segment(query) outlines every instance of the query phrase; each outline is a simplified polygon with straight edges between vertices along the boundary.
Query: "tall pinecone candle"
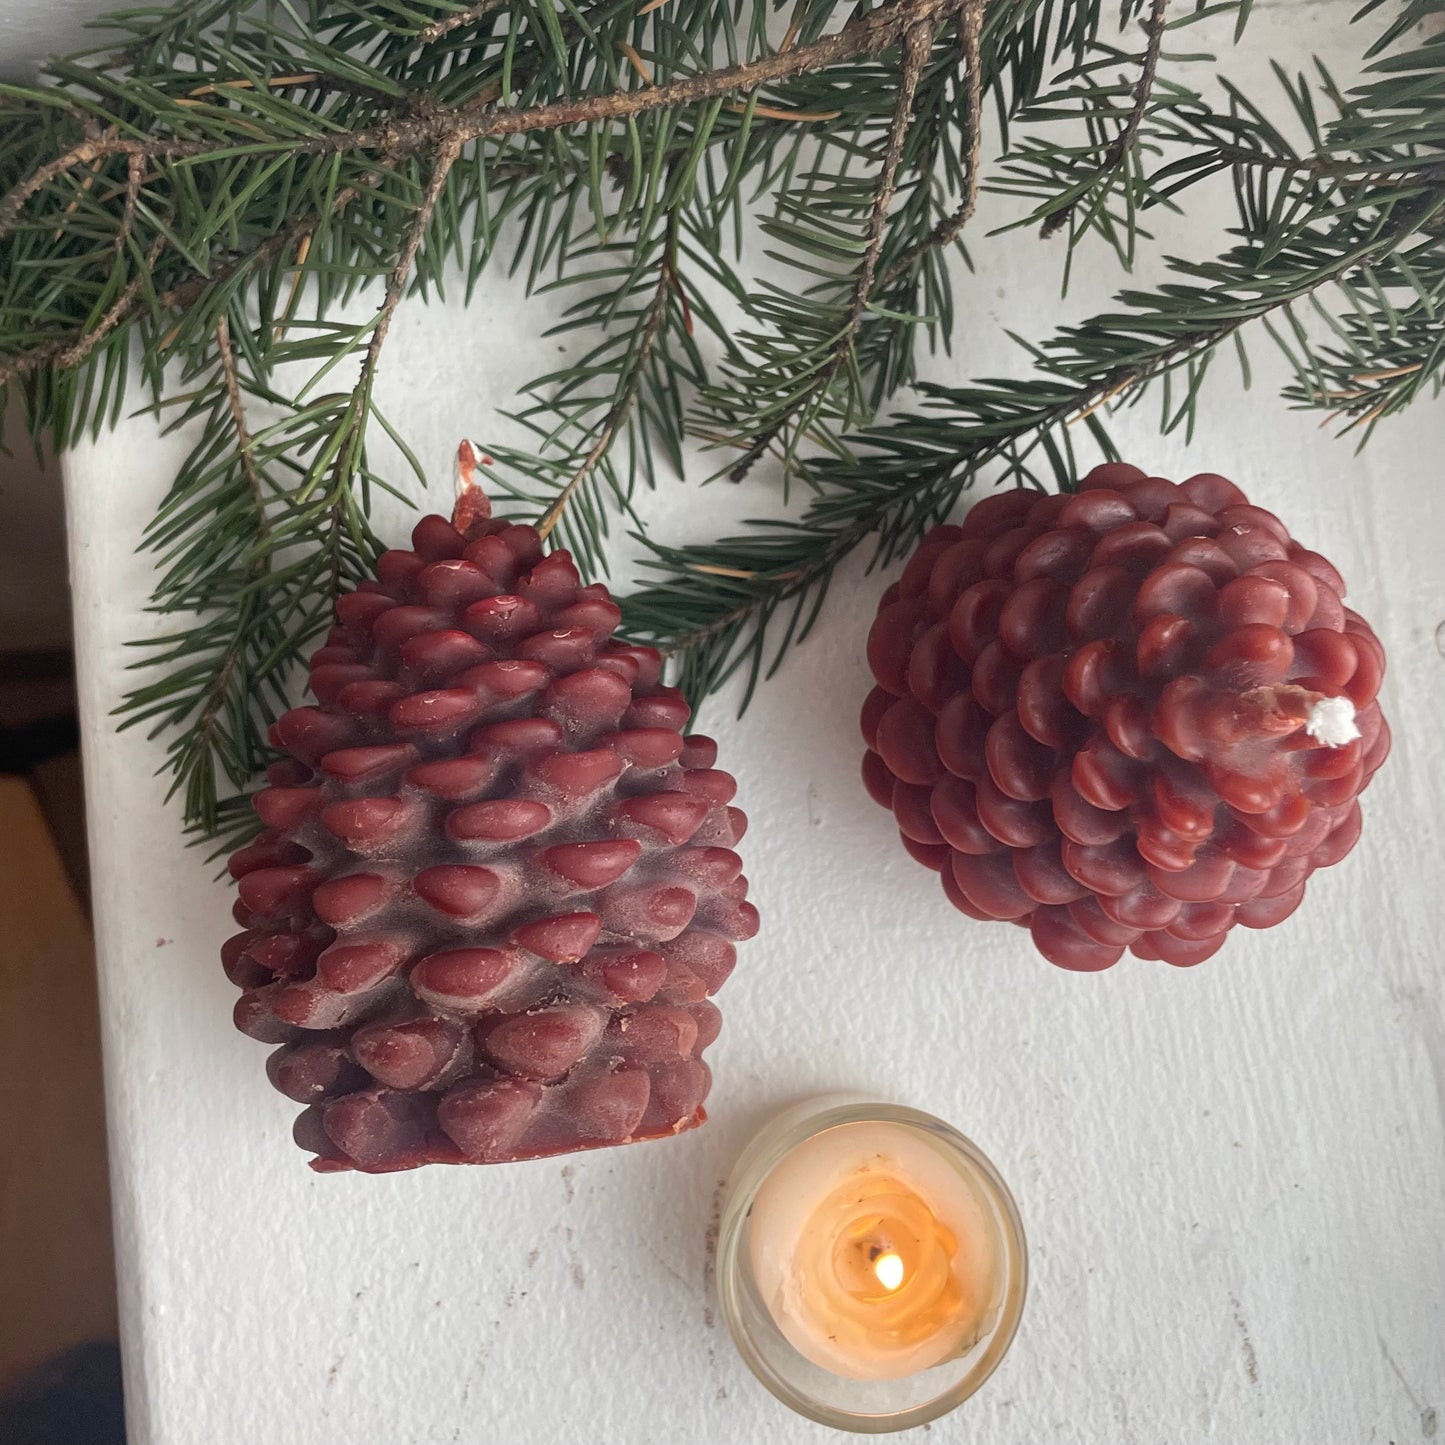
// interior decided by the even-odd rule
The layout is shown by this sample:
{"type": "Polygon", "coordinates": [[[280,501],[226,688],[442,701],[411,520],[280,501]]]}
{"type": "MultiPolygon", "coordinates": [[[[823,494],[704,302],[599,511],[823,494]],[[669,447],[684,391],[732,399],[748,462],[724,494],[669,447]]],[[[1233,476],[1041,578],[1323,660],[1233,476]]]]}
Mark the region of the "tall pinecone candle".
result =
{"type": "Polygon", "coordinates": [[[1359,794],[1388,754],[1391,737],[1376,699],[1384,668],[1383,648],[1366,622],[1342,603],[1346,588],[1336,569],[1223,477],[1202,473],[1178,485],[1122,463],[1091,471],[1072,496],[1017,489],[980,501],[959,526],[941,526],[928,535],[880,605],[867,648],[877,685],[863,706],[864,780],[873,798],[894,812],[907,851],[940,874],[948,900],[970,917],[1021,923],[1050,962],[1074,970],[1106,969],[1128,949],[1141,958],[1188,966],[1211,956],[1236,924],[1266,929],[1294,912],[1313,870],[1338,862],[1359,839],[1359,794]]]}
{"type": "Polygon", "coordinates": [[[709,999],[735,966],[735,945],[758,928],[734,846],[747,826],[711,739],[682,735],[690,710],[677,690],[660,684],[658,653],[611,639],[621,614],[602,585],[583,586],[566,551],[545,553],[537,529],[492,520],[467,443],[459,451],[459,500],[452,521],[429,515],[414,528],[412,549],[383,553],[376,576],[339,599],[328,643],[310,659],[315,705],[291,710],[276,723],[272,740],[291,757],[273,767],[254,804],[267,832],[231,857],[241,931],[223,947],[225,972],[243,990],[234,1015],[241,1031],[278,1047],[267,1065],[274,1086],[305,1106],[294,1133],[318,1170],[390,1171],[431,1163],[493,1163],[671,1135],[702,1123],[711,1074],[700,1056],[717,1035],[721,1016],[709,999]]]}

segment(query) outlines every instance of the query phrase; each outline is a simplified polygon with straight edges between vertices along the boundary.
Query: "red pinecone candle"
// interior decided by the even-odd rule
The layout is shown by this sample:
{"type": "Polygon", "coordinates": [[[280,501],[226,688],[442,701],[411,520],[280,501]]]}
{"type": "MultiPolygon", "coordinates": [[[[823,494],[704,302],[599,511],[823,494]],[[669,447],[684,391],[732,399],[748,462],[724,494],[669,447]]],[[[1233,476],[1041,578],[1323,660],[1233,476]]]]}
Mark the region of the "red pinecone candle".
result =
{"type": "Polygon", "coordinates": [[[1236,923],[1259,929],[1281,922],[1299,905],[1310,873],[1341,860],[1360,836],[1359,794],[1387,755],[1391,738],[1376,699],[1384,667],[1383,648],[1366,622],[1341,602],[1346,589],[1336,569],[1223,477],[1202,473],[1178,485],[1122,463],[1092,470],[1072,496],[1017,489],[983,500],[956,526],[940,526],[924,538],[898,583],[884,594],[867,646],[877,684],[863,707],[864,780],[872,797],[895,813],[907,851],[941,874],[945,894],[966,915],[1025,924],[1046,959],[1075,971],[1107,968],[1128,948],[1138,957],[1189,966],[1213,954],[1236,923]]]}
{"type": "Polygon", "coordinates": [[[620,614],[602,585],[583,586],[567,552],[544,554],[537,529],[491,520],[464,443],[459,504],[452,522],[430,515],[415,527],[412,550],[385,552],[373,580],[338,600],[336,625],[310,665],[316,704],[283,715],[272,736],[291,758],[274,766],[254,805],[268,831],[230,859],[242,929],[222,950],[227,975],[242,989],[235,1021],[246,1034],[277,1045],[267,1069],[278,1090],[306,1106],[294,1133],[317,1169],[387,1171],[431,1163],[499,1162],[674,1134],[701,1123],[711,1074],[700,1056],[717,1035],[721,1016],[709,999],[735,965],[734,941],[752,936],[758,923],[733,846],[746,829],[731,776],[714,768],[715,743],[681,733],[690,709],[676,690],[659,684],[659,654],[611,640],[620,614]]]}

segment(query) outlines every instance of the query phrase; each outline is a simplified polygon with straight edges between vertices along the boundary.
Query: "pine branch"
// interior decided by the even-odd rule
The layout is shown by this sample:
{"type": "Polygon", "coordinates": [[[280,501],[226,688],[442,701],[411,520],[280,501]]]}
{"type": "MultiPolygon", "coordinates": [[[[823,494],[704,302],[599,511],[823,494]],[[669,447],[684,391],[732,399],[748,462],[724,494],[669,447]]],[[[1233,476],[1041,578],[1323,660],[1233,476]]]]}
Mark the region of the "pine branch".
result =
{"type": "Polygon", "coordinates": [[[1340,434],[1358,432],[1361,446],[1382,419],[1396,414],[1421,397],[1439,394],[1445,387],[1445,261],[1445,244],[1422,227],[1422,241],[1405,252],[1363,268],[1338,316],[1321,314],[1332,344],[1313,347],[1306,357],[1293,344],[1286,348],[1295,371],[1295,381],[1283,394],[1296,405],[1324,411],[1321,426],[1338,421],[1340,434]]]}
{"type": "Polygon", "coordinates": [[[229,320],[223,316],[216,327],[216,342],[228,407],[237,442],[236,448],[241,470],[251,494],[251,502],[256,518],[257,535],[264,541],[269,535],[270,528],[265,509],[264,488],[254,460],[251,437],[245,414],[238,373],[230,337],[229,320]]]}
{"type": "Polygon", "coordinates": [[[381,307],[372,326],[371,336],[362,365],[361,379],[356,394],[360,397],[369,397],[382,350],[394,315],[404,295],[425,234],[431,222],[448,176],[461,151],[461,142],[453,137],[438,142],[432,161],[431,178],[407,230],[389,279],[381,307]]]}
{"type": "MultiPolygon", "coordinates": [[[[368,537],[357,511],[355,485],[368,482],[364,456],[365,425],[372,412],[371,393],[391,322],[405,292],[422,242],[460,147],[444,141],[433,160],[431,174],[399,246],[382,301],[367,331],[357,384],[340,409],[321,409],[309,434],[318,451],[301,484],[292,490],[272,485],[290,513],[282,529],[272,523],[254,440],[247,424],[229,320],[223,316],[215,331],[222,395],[235,437],[234,468],[249,499],[246,579],[236,583],[235,555],[194,544],[158,590],[163,604],[220,608],[191,634],[163,639],[160,652],[144,666],[170,665],[180,656],[220,649],[177,675],[198,689],[175,694],[168,678],[130,693],[121,710],[128,723],[157,717],[187,726],[171,746],[176,788],[186,787],[187,816],[209,831],[222,815],[212,763],[220,758],[233,785],[243,785],[266,748],[260,725],[271,718],[264,693],[283,698],[283,676],[302,644],[323,627],[337,595],[356,574],[353,547],[368,537]],[[271,558],[295,534],[313,533],[319,525],[324,540],[311,559],[277,573],[271,558]]],[[[199,463],[209,448],[204,438],[177,482],[189,494],[208,480],[199,463]]],[[[250,342],[265,357],[271,328],[263,322],[250,342]]],[[[154,534],[156,546],[177,540],[181,534],[172,526],[154,534]]],[[[184,517],[188,531],[200,516],[193,507],[184,517]]]]}
{"type": "MultiPolygon", "coordinates": [[[[245,648],[251,645],[251,636],[257,622],[253,591],[243,599],[219,665],[205,693],[193,734],[195,752],[204,757],[211,756],[216,742],[217,722],[223,708],[234,704],[231,694],[245,648]]],[[[237,368],[231,344],[228,320],[224,316],[216,328],[216,341],[227,404],[235,436],[237,460],[249,491],[256,540],[264,547],[270,533],[263,485],[252,454],[252,443],[245,415],[237,368]]],[[[252,572],[259,578],[268,570],[264,551],[252,563],[252,572]]]]}
{"type": "MultiPolygon", "coordinates": [[[[501,108],[476,115],[468,108],[428,107],[426,114],[391,118],[380,124],[295,139],[273,140],[262,135],[240,144],[255,157],[277,150],[296,156],[324,156],[344,152],[385,152],[398,159],[488,137],[564,129],[695,104],[736,93],[744,93],[892,45],[919,19],[934,14],[943,0],[884,0],[883,4],[824,39],[727,68],[636,90],[623,90],[523,108],[501,108]]],[[[62,156],[44,164],[0,199],[0,238],[12,230],[26,201],[52,180],[76,166],[119,156],[168,161],[193,160],[236,152],[238,139],[228,136],[222,140],[160,136],[138,139],[116,135],[86,138],[62,156]]]]}
{"type": "Polygon", "coordinates": [[[964,168],[964,193],[952,213],[940,221],[926,239],[899,259],[889,271],[885,286],[907,273],[927,252],[944,250],[957,241],[973,215],[977,205],[982,171],[982,82],[980,44],[985,0],[963,0],[959,24],[960,46],[965,75],[964,168]]]}
{"type": "MultiPolygon", "coordinates": [[[[1146,45],[1130,110],[1123,126],[1105,151],[1099,165],[1087,183],[1089,188],[1109,178],[1125,161],[1137,139],[1153,94],[1166,25],[1167,0],[1152,0],[1150,15],[1143,25],[1146,37],[1146,45]]],[[[1055,208],[1045,215],[1040,230],[1040,238],[1047,239],[1067,224],[1074,208],[1074,202],[1055,208]]]]}
{"type": "MultiPolygon", "coordinates": [[[[227,132],[214,145],[218,154],[258,158],[272,149],[296,156],[380,144],[389,163],[397,163],[426,146],[430,134],[473,136],[489,131],[524,131],[534,120],[553,125],[572,118],[547,109],[540,117],[527,112],[492,112],[492,118],[466,121],[435,101],[422,102],[407,96],[399,108],[419,113],[357,130],[330,122],[324,135],[308,138],[297,133],[293,121],[311,123],[310,111],[286,111],[286,133],[269,145],[246,133],[239,140],[230,133],[232,119],[239,125],[242,118],[224,110],[203,119],[213,129],[220,124],[227,132]]],[[[695,90],[696,77],[680,82],[682,89],[619,102],[625,107],[667,106],[688,102],[710,90],[752,87],[804,73],[857,53],[885,47],[909,18],[910,11],[893,12],[886,5],[870,17],[812,45],[705,77],[706,90],[695,90]]],[[[4,227],[12,228],[25,201],[35,192],[39,178],[51,177],[80,158],[125,155],[128,160],[155,155],[202,156],[208,143],[176,137],[138,137],[110,128],[101,135],[88,136],[60,160],[32,169],[29,177],[11,188],[3,207],[4,227]]],[[[0,379],[8,379],[60,361],[74,362],[73,337],[33,340],[27,335],[27,349],[18,356],[0,356],[0,379]]],[[[270,81],[295,81],[315,73],[321,96],[328,85],[348,94],[354,83],[315,71],[292,72],[270,81]]],[[[263,261],[278,248],[274,227],[268,227],[256,261],[263,261]]],[[[140,297],[134,296],[117,312],[116,323],[135,319],[140,297]]],[[[195,125],[202,119],[188,114],[166,118],[171,125],[195,125]]],[[[215,282],[230,274],[199,265],[195,270],[215,282]]],[[[298,245],[315,223],[304,221],[293,227],[298,245]]],[[[185,74],[187,98],[197,89],[192,69],[185,74]]],[[[486,84],[467,104],[492,95],[486,84]]],[[[225,92],[232,102],[244,95],[234,86],[225,92]]],[[[590,103],[608,109],[611,103],[606,96],[590,103]]],[[[186,286],[186,300],[205,287],[186,286]]],[[[222,256],[217,263],[231,269],[235,263],[222,256]]],[[[1012,0],[1026,8],[1032,0],[1012,0]]]]}
{"type": "Polygon", "coordinates": [[[174,776],[170,793],[184,789],[187,815],[209,826],[217,806],[215,768],[218,763],[237,786],[251,774],[258,758],[252,730],[237,720],[251,708],[255,657],[279,645],[281,609],[263,604],[272,535],[264,484],[254,458],[252,439],[245,418],[240,372],[231,343],[229,323],[223,319],[216,328],[217,367],[201,407],[213,427],[178,476],[171,504],[152,527],[149,538],[168,562],[157,588],[158,610],[205,603],[212,614],[188,630],[161,638],[149,646],[175,669],[157,681],[133,690],[122,705],[123,726],[149,721],[176,733],[167,751],[174,776]],[[178,552],[173,546],[197,521],[183,512],[178,526],[173,508],[201,477],[219,483],[208,503],[234,518],[236,533],[217,568],[205,538],[178,552]]]}
{"type": "MultiPolygon", "coordinates": [[[[698,421],[725,444],[783,452],[784,519],[711,544],[652,548],[656,582],[625,601],[629,628],[670,648],[681,681],[698,700],[741,668],[755,685],[813,625],[839,563],[861,545],[895,557],[982,476],[1068,487],[1083,443],[1109,451],[1107,409],[1156,399],[1161,428],[1189,427],[1221,344],[1267,329],[1294,368],[1286,401],[1315,408],[1357,438],[1445,379],[1445,108],[1445,43],[1409,39],[1434,0],[1406,0],[1353,90],[1281,70],[1288,124],[1220,78],[1224,100],[1183,83],[1189,58],[1164,53],[1164,0],[957,0],[891,0],[839,14],[835,0],[795,0],[782,44],[768,41],[774,2],[381,0],[364,6],[192,0],[119,18],[129,37],[118,53],[56,63],[50,86],[0,91],[0,387],[22,382],[31,422],[67,437],[119,414],[136,355],[159,412],[190,428],[196,440],[145,540],[156,561],[154,605],[177,625],[148,648],[125,718],[157,729],[190,818],[215,831],[242,816],[218,785],[242,786],[266,756],[265,726],[338,591],[366,572],[379,545],[366,518],[378,477],[366,456],[373,423],[411,455],[372,397],[386,341],[402,301],[510,265],[534,292],[572,288],[558,329],[585,340],[556,371],[528,385],[515,419],[533,435],[531,450],[494,447],[497,490],[602,574],[613,516],[631,519],[636,486],[682,468],[684,435],[698,421]],[[919,340],[947,344],[955,299],[945,256],[974,215],[982,188],[1024,199],[1022,225],[1067,218],[1071,243],[1095,231],[1129,263],[1150,207],[1187,205],[1193,188],[1221,173],[1233,184],[1239,229],[1222,257],[1170,262],[1170,280],[1032,348],[1033,377],[924,390],[922,404],[871,422],[915,375],[919,340]],[[755,215],[787,285],[746,274],[747,233],[755,215]],[[1005,152],[985,173],[983,105],[995,110],[1005,152]],[[337,309],[369,286],[380,296],[360,325],[337,309]],[[1116,48],[1114,24],[1144,27],[1142,54],[1116,48]],[[322,384],[354,360],[349,391],[322,384]],[[742,328],[724,326],[724,301],[744,308],[742,328]],[[808,488],[793,508],[789,475],[808,488]]],[[[1171,11],[1168,31],[1231,8],[1242,23],[1248,0],[1171,11]]]]}
{"type": "MultiPolygon", "coordinates": [[[[194,269],[188,279],[152,298],[146,295],[145,282],[165,250],[165,238],[158,236],[152,243],[144,264],[99,322],[83,324],[9,357],[0,355],[0,392],[12,381],[47,367],[70,370],[83,364],[97,347],[117,330],[147,311],[156,323],[167,314],[184,313],[202,297],[237,280],[242,274],[308,243],[323,220],[318,214],[304,215],[285,230],[258,241],[255,246],[204,274],[194,269]]],[[[359,194],[353,187],[337,192],[332,209],[338,211],[359,194]]]]}
{"type": "Polygon", "coordinates": [[[676,237],[674,228],[670,227],[659,267],[654,293],[618,386],[616,398],[598,430],[596,439],[538,525],[539,534],[545,539],[557,525],[574,494],[591,476],[630,418],[636,405],[645,371],[662,333],[670,298],[678,285],[675,264],[676,237]]]}
{"type": "Polygon", "coordinates": [[[98,347],[134,314],[142,299],[148,272],[155,264],[164,249],[164,241],[157,237],[147,253],[144,266],[128,281],[115,300],[98,319],[63,336],[55,338],[13,358],[0,357],[0,392],[13,380],[44,367],[72,370],[84,364],[98,347]]]}
{"type": "Polygon", "coordinates": [[[933,23],[930,17],[915,24],[905,32],[897,95],[883,158],[874,187],[866,229],[866,241],[841,326],[827,356],[808,382],[750,443],[742,458],[729,471],[729,480],[740,482],[758,459],[766,453],[793,419],[798,417],[797,436],[805,435],[820,397],[826,394],[841,371],[854,361],[856,343],[871,301],[879,262],[886,236],[887,217],[895,195],[904,140],[913,118],[913,105],[918,82],[933,45],[933,23]]]}
{"type": "Polygon", "coordinates": [[[505,0],[479,0],[475,4],[428,25],[417,33],[415,44],[419,47],[425,47],[433,44],[460,27],[472,25],[499,7],[505,0]]]}
{"type": "Polygon", "coordinates": [[[656,644],[680,663],[679,681],[698,701],[744,665],[751,669],[745,702],[762,673],[770,626],[786,606],[789,620],[771,667],[808,631],[834,568],[869,537],[876,537],[875,561],[888,561],[944,516],[984,466],[1004,460],[1006,476],[1037,485],[1031,456],[1044,452],[1055,485],[1066,490],[1078,474],[1069,429],[1082,422],[1108,454],[1111,445],[1095,414],[1105,405],[1135,400],[1152,381],[1166,384],[1162,424],[1167,431],[1190,413],[1214,348],[1251,322],[1263,322],[1322,289],[1383,261],[1445,212],[1445,165],[1430,186],[1404,198],[1387,191],[1377,220],[1349,210],[1327,232],[1301,237],[1289,248],[1272,239],[1236,248],[1218,263],[1172,263],[1177,275],[1208,278],[1212,285],[1173,285],[1152,293],[1124,293],[1130,312],[1109,312],[1065,330],[1033,354],[1051,379],[983,382],[968,388],[926,387],[931,413],[909,413],[849,441],[860,460],[825,458],[809,465],[817,495],[797,524],[758,523],[750,536],[699,548],[654,548],[654,564],[669,576],[625,601],[624,620],[633,636],[656,644]],[[1172,406],[1167,379],[1182,368],[1189,372],[1185,406],[1172,406]]]}
{"type": "MultiPolygon", "coordinates": [[[[886,395],[912,379],[913,334],[922,323],[933,340],[947,335],[948,291],[936,254],[956,241],[975,210],[982,176],[981,117],[983,91],[1002,92],[1009,58],[996,44],[984,52],[984,7],[980,0],[964,0],[943,12],[955,23],[963,66],[963,117],[914,128],[922,134],[910,159],[909,202],[889,218],[876,278],[864,314],[853,308],[856,291],[844,301],[826,278],[799,296],[770,288],[749,300],[749,313],[758,328],[739,337],[743,350],[723,384],[705,389],[700,416],[704,430],[725,444],[742,446],[742,456],[726,469],[730,480],[741,480],[770,449],[780,450],[784,490],[798,465],[801,447],[810,442],[816,451],[844,454],[846,430],[866,422],[886,395]],[[961,196],[951,213],[937,220],[916,202],[929,194],[940,149],[959,180],[961,196]],[[846,345],[834,350],[834,331],[844,336],[846,345]],[[920,306],[919,280],[926,294],[920,306]]],[[[769,229],[798,250],[794,263],[805,276],[823,274],[817,262],[843,259],[847,252],[842,227],[849,203],[846,188],[834,182],[827,210],[818,215],[817,167],[779,204],[780,221],[769,229]]],[[[1015,102],[1022,104],[1038,85],[1039,75],[1022,81],[1015,75],[1015,102]]],[[[1088,43],[1085,34],[1075,35],[1076,45],[1088,43]]],[[[945,71],[936,67],[928,83],[945,71]]],[[[869,208],[868,223],[880,214],[869,208]]]]}
{"type": "Polygon", "coordinates": [[[494,443],[486,448],[496,461],[484,470],[500,492],[525,503],[524,516],[540,503],[543,513],[540,526],[571,548],[586,571],[605,572],[606,559],[597,541],[607,534],[609,509],[630,513],[633,491],[640,474],[650,485],[655,479],[654,450],[662,450],[677,473],[682,467],[681,385],[700,383],[705,370],[692,333],[698,326],[724,340],[719,319],[701,297],[690,303],[679,267],[683,217],[680,204],[663,217],[657,234],[645,233],[632,242],[591,242],[578,246],[566,284],[584,293],[552,333],[600,330],[601,340],[561,371],[534,380],[523,391],[536,400],[515,418],[542,439],[532,454],[494,443]],[[518,474],[535,485],[513,480],[518,474]]]}

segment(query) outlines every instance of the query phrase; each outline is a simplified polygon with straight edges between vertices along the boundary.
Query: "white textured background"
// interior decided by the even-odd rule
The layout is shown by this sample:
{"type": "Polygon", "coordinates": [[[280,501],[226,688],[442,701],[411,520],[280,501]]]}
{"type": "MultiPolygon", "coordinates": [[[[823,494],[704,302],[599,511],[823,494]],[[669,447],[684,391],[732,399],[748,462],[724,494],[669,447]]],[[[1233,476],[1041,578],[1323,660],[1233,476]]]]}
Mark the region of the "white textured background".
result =
{"type": "Polygon", "coordinates": [[[30,80],[40,62],[51,54],[67,54],[104,43],[106,31],[94,29],[91,22],[104,14],[128,7],[115,4],[112,0],[0,0],[0,74],[6,79],[30,80]]]}
{"type": "MultiPolygon", "coordinates": [[[[1116,424],[1128,457],[1165,476],[1221,470],[1338,564],[1391,656],[1384,696],[1396,751],[1367,796],[1364,843],[1342,866],[1315,877],[1300,912],[1269,934],[1236,931],[1223,953],[1192,972],[1128,960],[1104,975],[1069,975],[1044,964],[1017,929],[973,924],[953,912],[858,785],[857,707],[868,686],[862,643],[884,578],[850,565],[833,588],[824,625],[739,722],[725,699],[706,716],[753,822],[743,849],[765,925],[725,990],[710,1126],[674,1141],[517,1166],[318,1178],[288,1139],[293,1107],[265,1083],[263,1047],[235,1033],[216,948],[229,931],[228,894],[158,800],[160,745],[111,731],[130,640],[156,625],[141,614],[149,579],[136,539],[188,443],[139,418],[67,461],[130,1417],[135,1445],[388,1445],[505,1441],[509,1445],[795,1445],[828,1433],[789,1414],[746,1375],[714,1310],[706,1236],[730,1159],[753,1128],[786,1101],[825,1088],[865,1090],[942,1114],[981,1142],[1015,1188],[1029,1234],[1035,1276],[1020,1338],[991,1384],[931,1436],[963,1445],[1411,1442],[1435,1438],[1445,1402],[1445,1045],[1441,962],[1445,568],[1445,406],[1431,402],[1387,426],[1362,457],[1274,399],[1265,364],[1252,394],[1217,367],[1194,442],[1158,438],[1145,407],[1116,424]]],[[[556,355],[514,293],[494,288],[470,307],[404,307],[389,342],[380,404],[419,445],[441,506],[456,438],[502,434],[491,408],[556,355]]],[[[1034,336],[1097,305],[1118,279],[1099,257],[1061,304],[1055,254],[1020,238],[977,244],[953,360],[934,363],[939,377],[1020,371],[999,323],[1034,336]]],[[[1348,76],[1357,49],[1343,3],[1263,5],[1229,71],[1256,84],[1271,53],[1301,63],[1306,42],[1348,76]]],[[[760,506],[760,487],[681,490],[664,479],[646,508],[662,534],[698,538],[760,506]]],[[[1161,249],[1202,255],[1199,224],[1164,223],[1161,249]]],[[[410,525],[399,509],[380,521],[398,539],[410,525]]]]}

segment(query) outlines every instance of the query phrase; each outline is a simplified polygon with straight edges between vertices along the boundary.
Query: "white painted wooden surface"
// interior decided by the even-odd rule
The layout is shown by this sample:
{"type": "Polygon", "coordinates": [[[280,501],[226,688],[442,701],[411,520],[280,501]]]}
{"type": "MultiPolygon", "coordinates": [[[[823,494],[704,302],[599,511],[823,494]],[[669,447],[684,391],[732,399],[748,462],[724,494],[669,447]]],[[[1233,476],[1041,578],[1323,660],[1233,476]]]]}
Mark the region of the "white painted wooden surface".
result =
{"type": "Polygon", "coordinates": [[[104,43],[116,35],[93,28],[92,22],[101,16],[121,8],[107,0],[0,0],[0,77],[25,81],[31,81],[39,64],[53,54],[68,54],[104,43]]]}
{"type": "MultiPolygon", "coordinates": [[[[1445,1403],[1445,1046],[1441,959],[1445,570],[1445,407],[1435,402],[1388,426],[1361,459],[1260,388],[1245,395],[1219,366],[1194,443],[1158,439],[1144,410],[1118,422],[1130,458],[1168,476],[1218,469],[1335,561],[1390,652],[1384,697],[1396,751],[1366,798],[1364,843],[1344,865],[1316,877],[1296,917],[1264,936],[1239,930],[1221,955],[1191,972],[1128,960],[1106,975],[1069,976],[1044,964],[1017,929],[972,924],[947,907],[932,876],[909,861],[857,781],[865,629],[886,579],[844,569],[822,628],[739,722],[725,702],[709,715],[754,826],[743,848],[765,924],[725,991],[710,1125],[676,1141],[504,1168],[436,1169],[381,1178],[313,1175],[288,1137],[294,1107],[265,1083],[264,1048],[231,1030],[232,991],[215,960],[231,901],[157,796],[160,745],[111,731],[131,638],[159,628],[141,613],[149,576],[135,542],[186,444],[139,418],[67,459],[130,1420],[135,1445],[418,1445],[449,1441],[608,1445],[799,1445],[826,1432],[787,1413],[745,1373],[714,1310],[705,1241],[721,1178],[747,1134],[784,1102],[820,1089],[864,1090],[943,1114],[983,1144],[1015,1188],[1030,1236],[1035,1279],[1020,1338],[992,1383],[932,1436],[991,1445],[1219,1441],[1234,1445],[1429,1440],[1445,1403]]],[[[405,307],[389,342],[381,402],[420,447],[443,505],[449,452],[460,434],[500,435],[491,407],[557,354],[510,291],[491,289],[469,309],[405,307]]],[[[1100,260],[1063,304],[1039,242],[978,243],[954,359],[934,363],[940,377],[1019,370],[999,323],[1033,334],[1097,304],[1118,281],[1100,260]]],[[[1230,73],[1259,78],[1270,53],[1300,60],[1302,38],[1348,75],[1347,5],[1263,6],[1230,73]]],[[[763,505],[762,486],[696,492],[663,482],[648,511],[667,536],[704,536],[763,505]]],[[[1199,227],[1163,226],[1164,249],[1200,253],[1199,227]]],[[[398,509],[380,522],[396,538],[410,525],[398,509]]]]}

